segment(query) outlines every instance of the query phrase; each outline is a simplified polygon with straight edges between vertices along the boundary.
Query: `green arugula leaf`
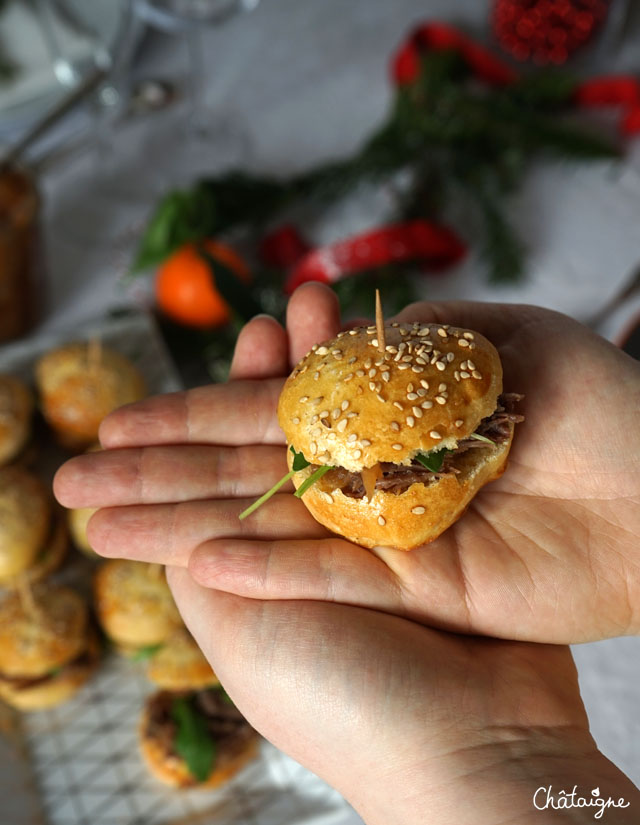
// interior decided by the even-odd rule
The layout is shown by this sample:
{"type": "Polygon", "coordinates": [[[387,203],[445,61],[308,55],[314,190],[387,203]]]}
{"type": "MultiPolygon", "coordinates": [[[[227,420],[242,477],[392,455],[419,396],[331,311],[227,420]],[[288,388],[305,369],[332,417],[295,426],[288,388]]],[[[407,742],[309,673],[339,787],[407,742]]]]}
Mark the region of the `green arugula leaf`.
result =
{"type": "Polygon", "coordinates": [[[295,497],[301,498],[303,494],[325,474],[335,468],[332,466],[326,465],[317,468],[299,487],[294,494],[295,497]]]}
{"type": "Polygon", "coordinates": [[[200,782],[206,781],[210,775],[215,762],[217,750],[216,744],[205,727],[204,720],[187,698],[179,697],[172,702],[171,713],[173,719],[177,726],[175,745],[178,755],[184,759],[191,774],[200,782]]]}
{"type": "Polygon", "coordinates": [[[130,657],[131,661],[145,661],[153,657],[164,645],[164,642],[155,644],[144,646],[137,649],[134,654],[130,657]]]}
{"type": "Polygon", "coordinates": [[[485,436],[474,432],[469,435],[469,439],[470,438],[495,446],[495,442],[485,436]]]}
{"type": "Polygon", "coordinates": [[[438,451],[431,452],[427,454],[419,453],[415,456],[415,459],[426,468],[432,472],[439,472],[442,468],[446,455],[454,451],[448,448],[444,448],[438,451]]]}
{"type": "Polygon", "coordinates": [[[301,452],[297,452],[293,446],[290,446],[290,451],[293,453],[294,457],[292,466],[294,471],[297,472],[302,470],[309,466],[310,466],[310,462],[306,460],[304,456],[301,452]]]}

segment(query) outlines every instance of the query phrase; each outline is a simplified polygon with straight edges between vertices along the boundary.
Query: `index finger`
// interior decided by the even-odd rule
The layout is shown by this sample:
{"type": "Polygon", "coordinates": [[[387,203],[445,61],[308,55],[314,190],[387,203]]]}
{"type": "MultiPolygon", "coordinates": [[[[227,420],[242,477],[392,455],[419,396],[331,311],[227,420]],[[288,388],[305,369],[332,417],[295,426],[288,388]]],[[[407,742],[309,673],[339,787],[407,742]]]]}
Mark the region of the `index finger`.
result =
{"type": "Polygon", "coordinates": [[[114,411],[102,422],[99,435],[102,446],[106,449],[171,444],[211,444],[224,445],[285,444],[285,438],[278,424],[276,414],[277,404],[284,378],[236,381],[227,384],[211,385],[150,398],[114,411]]]}

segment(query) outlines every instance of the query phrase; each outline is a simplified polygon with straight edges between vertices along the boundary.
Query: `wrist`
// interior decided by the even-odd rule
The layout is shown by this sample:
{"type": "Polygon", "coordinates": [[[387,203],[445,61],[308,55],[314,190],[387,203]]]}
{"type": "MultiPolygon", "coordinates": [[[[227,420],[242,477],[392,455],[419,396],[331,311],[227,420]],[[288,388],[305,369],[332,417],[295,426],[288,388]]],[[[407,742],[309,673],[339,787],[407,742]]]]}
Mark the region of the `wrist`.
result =
{"type": "Polygon", "coordinates": [[[583,733],[558,736],[545,732],[500,731],[500,740],[482,742],[420,761],[399,772],[390,771],[371,779],[368,789],[364,783],[348,798],[368,825],[419,825],[426,821],[433,825],[528,825],[580,825],[584,823],[607,822],[623,825],[637,823],[640,815],[640,793],[625,775],[598,751],[590,738],[583,733]]]}

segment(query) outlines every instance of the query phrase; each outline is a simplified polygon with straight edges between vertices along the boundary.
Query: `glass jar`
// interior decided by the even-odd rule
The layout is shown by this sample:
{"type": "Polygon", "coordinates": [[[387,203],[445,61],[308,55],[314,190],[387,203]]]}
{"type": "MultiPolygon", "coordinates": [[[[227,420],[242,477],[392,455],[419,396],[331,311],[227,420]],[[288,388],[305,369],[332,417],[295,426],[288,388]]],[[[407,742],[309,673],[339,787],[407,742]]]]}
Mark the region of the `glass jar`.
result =
{"type": "Polygon", "coordinates": [[[38,245],[38,219],[40,200],[33,179],[23,168],[11,166],[0,171],[0,341],[6,341],[23,336],[36,321],[36,271],[39,264],[38,245]]]}

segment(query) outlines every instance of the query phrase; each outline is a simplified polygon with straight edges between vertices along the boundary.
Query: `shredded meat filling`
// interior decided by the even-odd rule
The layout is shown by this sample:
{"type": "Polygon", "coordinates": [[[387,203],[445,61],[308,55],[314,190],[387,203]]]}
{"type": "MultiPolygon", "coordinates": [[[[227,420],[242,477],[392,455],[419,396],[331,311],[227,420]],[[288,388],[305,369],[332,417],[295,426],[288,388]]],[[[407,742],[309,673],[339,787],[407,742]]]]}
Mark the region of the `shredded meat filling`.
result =
{"type": "MultiPolygon", "coordinates": [[[[381,466],[383,476],[376,481],[375,489],[398,494],[404,493],[413,483],[429,484],[447,475],[457,473],[456,458],[472,449],[487,448],[487,443],[470,437],[461,440],[454,451],[446,455],[440,471],[436,472],[431,471],[415,460],[408,466],[382,462],[381,466]]],[[[512,424],[522,422],[525,418],[514,411],[515,406],[524,396],[514,393],[504,393],[498,399],[498,404],[493,414],[481,421],[475,432],[498,444],[504,443],[509,437],[512,424]]],[[[348,497],[361,498],[366,494],[360,473],[353,473],[341,468],[337,468],[325,476],[348,497]]]]}
{"type": "MultiPolygon", "coordinates": [[[[212,739],[217,743],[220,749],[229,748],[240,750],[254,735],[253,729],[238,710],[225,696],[221,690],[209,689],[194,693],[191,699],[212,739]]],[[[144,734],[152,738],[161,745],[162,749],[168,754],[176,756],[175,743],[177,732],[177,726],[172,716],[172,705],[175,698],[180,695],[189,696],[189,694],[180,694],[162,690],[151,699],[147,727],[144,734]]]]}

